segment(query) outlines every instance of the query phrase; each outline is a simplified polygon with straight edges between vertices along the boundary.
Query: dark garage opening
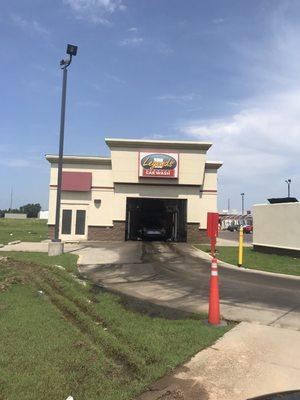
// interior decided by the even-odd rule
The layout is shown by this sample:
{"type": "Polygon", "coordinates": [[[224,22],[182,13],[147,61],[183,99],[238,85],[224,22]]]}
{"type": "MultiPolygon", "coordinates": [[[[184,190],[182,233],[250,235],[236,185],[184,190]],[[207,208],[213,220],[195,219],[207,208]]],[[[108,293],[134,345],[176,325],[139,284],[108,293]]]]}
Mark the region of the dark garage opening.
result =
{"type": "Polygon", "coordinates": [[[186,242],[186,220],[187,200],[179,199],[167,199],[145,198],[127,198],[126,221],[126,240],[160,240],[180,242],[186,242]]]}

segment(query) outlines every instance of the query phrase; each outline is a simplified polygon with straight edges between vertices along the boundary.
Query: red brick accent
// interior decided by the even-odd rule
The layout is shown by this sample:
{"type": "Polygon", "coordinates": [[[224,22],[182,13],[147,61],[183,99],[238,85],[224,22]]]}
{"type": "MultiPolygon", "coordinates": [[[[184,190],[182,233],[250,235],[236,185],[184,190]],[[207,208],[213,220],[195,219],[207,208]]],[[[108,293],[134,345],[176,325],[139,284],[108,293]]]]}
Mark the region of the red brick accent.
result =
{"type": "MultiPolygon", "coordinates": [[[[113,227],[94,226],[88,226],[88,240],[93,241],[125,241],[125,221],[114,221],[113,227]]],[[[199,229],[199,223],[187,223],[187,242],[192,243],[209,243],[209,239],[206,235],[206,229],[199,229]]],[[[49,238],[52,239],[54,238],[54,225],[48,225],[49,233],[49,238]]]]}
{"type": "Polygon", "coordinates": [[[51,240],[55,239],[54,238],[55,225],[48,225],[48,235],[51,240]]]}
{"type": "Polygon", "coordinates": [[[190,243],[209,243],[209,239],[206,234],[206,229],[199,229],[199,224],[197,223],[187,223],[187,242],[190,243]]]}
{"type": "Polygon", "coordinates": [[[125,221],[113,221],[113,227],[93,226],[88,226],[88,240],[93,241],[125,241],[125,221]]]}

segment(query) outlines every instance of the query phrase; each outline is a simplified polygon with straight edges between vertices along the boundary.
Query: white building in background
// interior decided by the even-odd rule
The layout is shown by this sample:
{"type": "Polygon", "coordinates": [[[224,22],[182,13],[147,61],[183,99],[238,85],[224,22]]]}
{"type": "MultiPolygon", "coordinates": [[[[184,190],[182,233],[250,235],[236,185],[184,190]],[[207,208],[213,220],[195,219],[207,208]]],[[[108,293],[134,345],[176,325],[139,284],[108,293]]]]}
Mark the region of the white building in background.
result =
{"type": "Polygon", "coordinates": [[[4,218],[9,219],[25,219],[27,218],[27,214],[23,213],[5,213],[4,216],[4,218]]]}
{"type": "Polygon", "coordinates": [[[253,212],[253,220],[254,224],[253,235],[253,245],[255,250],[260,250],[266,252],[283,253],[300,256],[300,236],[299,232],[300,220],[300,202],[291,202],[289,203],[265,204],[254,205],[253,212]]]}
{"type": "Polygon", "coordinates": [[[39,219],[48,220],[49,212],[48,210],[41,210],[38,215],[38,217],[39,219]]]}

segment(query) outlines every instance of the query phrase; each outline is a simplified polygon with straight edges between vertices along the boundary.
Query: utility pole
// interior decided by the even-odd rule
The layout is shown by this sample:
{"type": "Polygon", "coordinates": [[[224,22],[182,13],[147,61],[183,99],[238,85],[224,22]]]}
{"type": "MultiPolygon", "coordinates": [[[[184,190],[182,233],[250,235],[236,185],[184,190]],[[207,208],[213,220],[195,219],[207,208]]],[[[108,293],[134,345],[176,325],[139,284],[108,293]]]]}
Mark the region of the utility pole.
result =
{"type": "Polygon", "coordinates": [[[231,207],[230,203],[230,199],[228,199],[228,215],[230,213],[230,209],[231,207]]]}
{"type": "Polygon", "coordinates": [[[10,199],[10,210],[12,210],[13,202],[13,188],[11,188],[10,199]]]}

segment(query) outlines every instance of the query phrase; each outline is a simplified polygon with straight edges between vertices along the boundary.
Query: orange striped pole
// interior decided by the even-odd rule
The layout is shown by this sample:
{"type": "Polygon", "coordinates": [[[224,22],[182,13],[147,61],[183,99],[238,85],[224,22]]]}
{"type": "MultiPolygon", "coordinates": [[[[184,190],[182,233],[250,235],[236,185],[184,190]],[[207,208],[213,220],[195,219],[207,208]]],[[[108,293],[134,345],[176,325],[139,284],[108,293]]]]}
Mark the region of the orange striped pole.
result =
{"type": "Polygon", "coordinates": [[[218,275],[218,271],[217,260],[218,259],[214,258],[212,259],[211,268],[210,286],[209,301],[209,311],[208,322],[213,325],[219,325],[220,323],[220,309],[219,294],[218,275]]]}

